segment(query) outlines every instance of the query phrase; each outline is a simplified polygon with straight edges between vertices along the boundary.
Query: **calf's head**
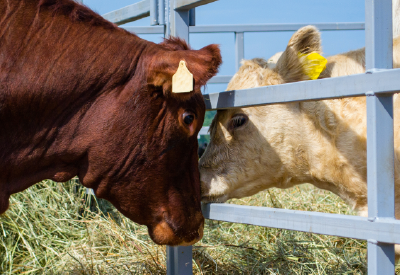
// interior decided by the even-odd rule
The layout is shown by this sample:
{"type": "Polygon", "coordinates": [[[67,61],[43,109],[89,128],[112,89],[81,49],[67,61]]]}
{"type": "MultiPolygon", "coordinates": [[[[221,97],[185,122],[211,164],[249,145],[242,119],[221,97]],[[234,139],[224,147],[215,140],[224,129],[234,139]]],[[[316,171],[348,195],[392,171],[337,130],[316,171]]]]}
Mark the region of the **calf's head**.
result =
{"type": "MultiPolygon", "coordinates": [[[[298,103],[289,103],[239,109],[219,110],[212,123],[210,130],[211,140],[199,163],[202,189],[202,201],[207,202],[223,202],[231,198],[239,198],[252,195],[267,188],[274,187],[286,188],[294,184],[292,177],[293,173],[303,171],[305,162],[302,158],[304,154],[304,147],[299,146],[302,130],[298,103]]],[[[313,60],[304,60],[308,53],[321,53],[320,33],[314,26],[307,26],[297,31],[290,40],[285,51],[274,55],[268,62],[261,59],[255,59],[248,61],[244,61],[242,66],[229,83],[227,90],[236,90],[301,81],[311,79],[308,66],[313,65],[313,60]]]]}
{"type": "Polygon", "coordinates": [[[199,50],[190,50],[184,41],[177,39],[169,39],[158,45],[147,47],[140,58],[134,76],[123,87],[119,87],[110,95],[104,96],[104,100],[99,100],[99,107],[90,117],[93,130],[91,147],[87,155],[87,166],[79,175],[84,185],[93,188],[97,196],[109,200],[119,211],[132,220],[148,227],[151,238],[158,244],[177,245],[189,245],[199,240],[202,236],[204,219],[201,212],[197,144],[197,135],[203,124],[205,107],[200,88],[216,73],[221,61],[220,51],[217,45],[211,45],[199,50]],[[194,90],[187,93],[172,93],[172,78],[182,60],[186,62],[187,67],[193,75],[193,84],[194,90]]]}

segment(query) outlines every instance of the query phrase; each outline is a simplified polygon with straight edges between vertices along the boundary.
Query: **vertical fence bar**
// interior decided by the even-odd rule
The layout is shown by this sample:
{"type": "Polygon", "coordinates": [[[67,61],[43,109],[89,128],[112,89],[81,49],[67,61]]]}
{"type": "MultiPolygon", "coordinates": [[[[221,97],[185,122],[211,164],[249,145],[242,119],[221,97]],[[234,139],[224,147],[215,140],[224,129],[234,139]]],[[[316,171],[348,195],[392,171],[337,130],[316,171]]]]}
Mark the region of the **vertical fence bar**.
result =
{"type": "Polygon", "coordinates": [[[187,246],[185,247],[181,246],[175,247],[167,246],[167,275],[191,275],[192,273],[192,248],[191,246],[187,246]]]}
{"type": "Polygon", "coordinates": [[[171,8],[171,4],[170,2],[175,0],[164,0],[165,10],[165,23],[164,36],[165,38],[169,38],[171,34],[171,14],[170,10],[171,8]]]}
{"type": "Polygon", "coordinates": [[[159,25],[165,25],[165,0],[158,0],[158,21],[159,25]]]}
{"type": "Polygon", "coordinates": [[[159,24],[158,19],[158,0],[150,0],[150,25],[152,26],[157,25],[159,24]]]}
{"type": "MultiPolygon", "coordinates": [[[[370,221],[373,222],[377,219],[394,217],[394,186],[393,145],[393,106],[392,95],[388,96],[381,96],[369,95],[367,98],[367,153],[368,167],[367,171],[368,183],[368,213],[370,221]]],[[[394,274],[395,270],[394,265],[394,244],[389,244],[379,243],[374,240],[368,240],[368,275],[394,274]]]]}
{"type": "MultiPolygon", "coordinates": [[[[180,246],[174,247],[167,246],[167,275],[187,275],[192,274],[192,246],[184,247],[180,246]]],[[[166,23],[168,24],[170,29],[170,35],[184,39],[189,43],[189,10],[175,10],[175,0],[170,0],[170,14],[169,18],[170,22],[166,23]]]]}
{"type": "Polygon", "coordinates": [[[189,39],[189,10],[175,10],[175,0],[171,0],[170,2],[171,6],[170,11],[170,29],[171,36],[179,37],[187,41],[188,43],[189,39]]]}
{"type": "Polygon", "coordinates": [[[240,63],[243,58],[244,60],[244,33],[242,32],[235,32],[235,45],[236,71],[238,71],[240,67],[240,63]]]}
{"type": "MultiPolygon", "coordinates": [[[[394,218],[394,156],[393,133],[393,96],[377,96],[372,92],[367,92],[367,160],[368,164],[367,168],[368,192],[368,212],[369,220],[373,223],[376,219],[383,218],[394,218]]],[[[392,68],[392,0],[365,0],[366,38],[366,69],[372,74],[375,70],[392,68]]],[[[368,275],[390,274],[394,274],[394,244],[389,244],[379,243],[374,240],[368,240],[368,275]]]]}
{"type": "Polygon", "coordinates": [[[195,13],[195,8],[194,8],[190,10],[189,13],[189,26],[195,26],[195,17],[196,11],[195,13]]]}
{"type": "Polygon", "coordinates": [[[366,66],[367,70],[374,69],[389,69],[393,67],[392,54],[393,50],[392,33],[392,0],[365,0],[365,13],[366,57],[366,66]]]}

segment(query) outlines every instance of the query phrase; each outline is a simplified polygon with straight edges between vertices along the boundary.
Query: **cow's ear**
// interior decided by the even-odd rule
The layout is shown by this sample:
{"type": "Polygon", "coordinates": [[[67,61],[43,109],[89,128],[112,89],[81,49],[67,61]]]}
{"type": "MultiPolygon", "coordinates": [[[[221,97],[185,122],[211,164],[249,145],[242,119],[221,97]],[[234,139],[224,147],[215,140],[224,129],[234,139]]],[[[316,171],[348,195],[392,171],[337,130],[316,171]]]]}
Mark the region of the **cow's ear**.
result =
{"type": "Polygon", "coordinates": [[[319,74],[325,69],[326,59],[320,55],[322,51],[320,34],[317,28],[313,26],[307,26],[300,29],[293,35],[288,44],[286,49],[282,54],[277,63],[275,69],[286,83],[307,80],[318,78],[319,74]]]}
{"type": "Polygon", "coordinates": [[[173,38],[165,41],[161,44],[162,48],[152,59],[148,68],[147,75],[147,81],[149,85],[152,85],[162,87],[165,95],[172,95],[172,77],[177,72],[180,62],[184,61],[187,68],[193,76],[193,85],[194,91],[200,92],[200,87],[205,85],[209,79],[217,73],[219,67],[222,62],[219,46],[214,44],[205,47],[199,50],[190,50],[190,49],[185,42],[176,38],[173,38]]]}

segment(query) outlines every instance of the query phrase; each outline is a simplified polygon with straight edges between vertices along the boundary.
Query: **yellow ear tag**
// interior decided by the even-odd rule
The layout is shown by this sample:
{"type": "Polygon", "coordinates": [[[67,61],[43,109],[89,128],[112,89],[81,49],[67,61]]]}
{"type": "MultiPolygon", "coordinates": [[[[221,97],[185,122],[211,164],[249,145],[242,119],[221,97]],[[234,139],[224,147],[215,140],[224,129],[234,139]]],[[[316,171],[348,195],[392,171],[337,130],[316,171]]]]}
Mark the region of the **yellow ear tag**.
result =
{"type": "Polygon", "coordinates": [[[187,69],[185,61],[181,60],[177,71],[173,76],[172,79],[172,92],[175,93],[185,93],[193,91],[193,73],[192,75],[188,69],[187,69]]]}
{"type": "Polygon", "coordinates": [[[327,59],[326,59],[318,53],[314,52],[308,54],[300,53],[299,51],[298,56],[303,66],[303,67],[305,74],[309,76],[311,80],[313,80],[318,79],[318,78],[322,72],[326,69],[327,59]]]}

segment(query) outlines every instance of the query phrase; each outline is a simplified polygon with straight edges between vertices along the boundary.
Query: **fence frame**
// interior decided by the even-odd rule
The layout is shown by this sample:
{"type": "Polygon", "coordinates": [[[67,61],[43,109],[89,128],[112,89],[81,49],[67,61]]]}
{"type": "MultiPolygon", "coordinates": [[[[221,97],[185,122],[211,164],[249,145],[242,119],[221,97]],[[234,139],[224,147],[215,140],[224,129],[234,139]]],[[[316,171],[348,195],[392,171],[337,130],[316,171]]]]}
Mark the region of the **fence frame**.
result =
{"type": "MultiPolygon", "coordinates": [[[[244,206],[228,204],[202,204],[203,215],[208,219],[315,233],[368,240],[368,275],[394,274],[394,243],[400,244],[400,220],[394,219],[394,161],[393,118],[393,94],[400,91],[400,82],[396,83],[396,79],[400,78],[400,69],[392,69],[392,0],[365,0],[366,23],[323,23],[311,24],[322,30],[366,30],[366,73],[342,77],[233,91],[228,91],[204,95],[207,110],[213,110],[290,102],[339,98],[359,96],[367,96],[367,145],[368,217],[363,217],[262,207],[244,206]]],[[[166,37],[177,36],[189,41],[189,33],[235,32],[236,70],[240,65],[240,60],[244,58],[244,32],[295,31],[301,27],[310,24],[276,24],[195,26],[195,8],[218,0],[144,0],[127,7],[105,14],[105,18],[119,25],[149,16],[152,27],[124,27],[129,31],[141,34],[145,33],[162,34],[166,37]]],[[[192,274],[192,247],[167,247],[167,274],[192,274]]],[[[232,76],[216,76],[208,83],[228,83],[232,76]]]]}

